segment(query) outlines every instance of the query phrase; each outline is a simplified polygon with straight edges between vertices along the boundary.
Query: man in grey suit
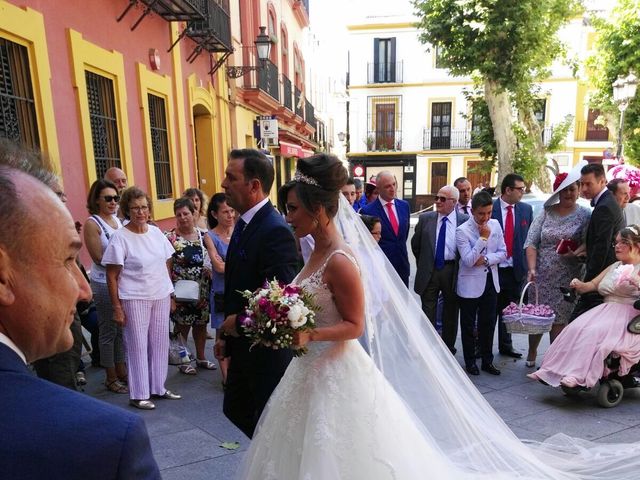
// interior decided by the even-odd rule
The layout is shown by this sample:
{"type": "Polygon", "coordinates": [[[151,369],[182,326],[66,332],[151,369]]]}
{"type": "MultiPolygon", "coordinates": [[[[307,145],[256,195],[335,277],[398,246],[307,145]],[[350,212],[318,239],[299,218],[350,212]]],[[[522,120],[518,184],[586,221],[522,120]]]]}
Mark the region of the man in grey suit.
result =
{"type": "Polygon", "coordinates": [[[417,268],[414,289],[421,297],[423,310],[435,328],[436,318],[436,307],[439,294],[443,295],[442,339],[453,354],[456,352],[455,345],[458,327],[458,305],[455,289],[458,267],[455,234],[456,228],[467,220],[470,216],[455,212],[455,206],[460,195],[457,188],[450,186],[444,186],[439,191],[436,197],[436,211],[421,214],[411,241],[412,252],[416,258],[417,268]]]}

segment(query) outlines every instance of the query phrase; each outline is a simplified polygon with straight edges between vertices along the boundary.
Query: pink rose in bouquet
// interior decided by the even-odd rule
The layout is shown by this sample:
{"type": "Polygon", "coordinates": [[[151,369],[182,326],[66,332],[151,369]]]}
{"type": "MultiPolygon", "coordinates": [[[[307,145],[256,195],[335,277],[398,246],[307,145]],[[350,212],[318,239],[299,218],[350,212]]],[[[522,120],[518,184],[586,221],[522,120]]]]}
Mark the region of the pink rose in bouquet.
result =
{"type": "Polygon", "coordinates": [[[534,305],[529,303],[522,306],[522,310],[516,303],[512,302],[503,310],[503,315],[515,315],[521,313],[527,315],[532,315],[540,317],[551,317],[555,315],[554,310],[549,306],[544,304],[534,305]]]}
{"type": "MultiPolygon", "coordinates": [[[[242,294],[248,301],[248,305],[241,319],[241,324],[245,334],[252,342],[251,349],[258,344],[273,349],[293,348],[293,333],[297,331],[312,330],[315,326],[315,313],[320,310],[315,303],[313,296],[300,287],[293,284],[285,285],[274,279],[253,292],[246,290],[242,294]]],[[[294,353],[297,357],[307,352],[306,347],[294,349],[294,353]]]]}

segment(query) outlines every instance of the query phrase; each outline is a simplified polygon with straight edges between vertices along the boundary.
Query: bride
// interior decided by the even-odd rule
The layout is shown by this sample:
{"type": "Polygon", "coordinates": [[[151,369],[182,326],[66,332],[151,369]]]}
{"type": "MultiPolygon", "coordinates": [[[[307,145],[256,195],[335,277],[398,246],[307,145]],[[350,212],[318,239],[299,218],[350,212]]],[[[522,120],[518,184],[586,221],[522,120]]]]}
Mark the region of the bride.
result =
{"type": "Polygon", "coordinates": [[[293,360],[267,405],[238,474],[239,479],[298,480],[525,479],[638,479],[640,445],[593,444],[559,434],[541,443],[521,442],[495,413],[460,368],[388,261],[377,253],[378,246],[339,192],[348,174],[335,156],[321,154],[299,160],[294,180],[283,186],[279,193],[280,204],[286,206],[287,218],[299,238],[311,233],[316,248],[295,282],[313,294],[321,309],[316,318],[317,329],[297,335],[297,345],[308,345],[309,353],[293,360]],[[357,341],[365,330],[368,355],[357,341]]]}

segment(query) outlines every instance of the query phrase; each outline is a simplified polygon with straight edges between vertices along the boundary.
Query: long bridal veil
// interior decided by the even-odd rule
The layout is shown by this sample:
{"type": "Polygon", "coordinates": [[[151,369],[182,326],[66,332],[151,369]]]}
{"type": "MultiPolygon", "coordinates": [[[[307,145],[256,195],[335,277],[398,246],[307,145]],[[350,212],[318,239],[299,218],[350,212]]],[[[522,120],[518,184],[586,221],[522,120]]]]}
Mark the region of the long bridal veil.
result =
{"type": "MultiPolygon", "coordinates": [[[[358,260],[365,288],[366,316],[365,345],[377,367],[407,405],[424,437],[467,477],[543,479],[640,479],[640,444],[597,444],[559,434],[542,442],[520,441],[473,385],[430,324],[415,297],[404,285],[349,203],[340,194],[340,208],[334,221],[358,260]]],[[[377,401],[385,402],[382,395],[377,401]]]]}

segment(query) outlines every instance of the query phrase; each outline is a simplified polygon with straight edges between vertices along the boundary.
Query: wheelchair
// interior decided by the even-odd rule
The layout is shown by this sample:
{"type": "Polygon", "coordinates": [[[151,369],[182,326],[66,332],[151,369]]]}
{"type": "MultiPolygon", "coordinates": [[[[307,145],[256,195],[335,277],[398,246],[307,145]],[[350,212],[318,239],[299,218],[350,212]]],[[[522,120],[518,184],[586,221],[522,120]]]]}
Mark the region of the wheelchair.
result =
{"type": "MultiPolygon", "coordinates": [[[[620,358],[612,353],[605,359],[605,363],[610,372],[609,374],[600,379],[599,384],[593,388],[597,388],[596,396],[598,404],[605,408],[612,408],[617,406],[622,400],[625,390],[640,387],[640,381],[636,376],[640,375],[640,363],[633,366],[627,375],[623,376],[618,376],[618,370],[620,362],[620,358]]],[[[562,391],[568,396],[573,397],[577,396],[582,392],[592,390],[589,388],[580,386],[572,387],[561,385],[562,391]]],[[[627,328],[630,333],[636,334],[640,334],[640,314],[629,321],[627,328]]],[[[634,308],[640,310],[640,299],[634,304],[634,308]]]]}

